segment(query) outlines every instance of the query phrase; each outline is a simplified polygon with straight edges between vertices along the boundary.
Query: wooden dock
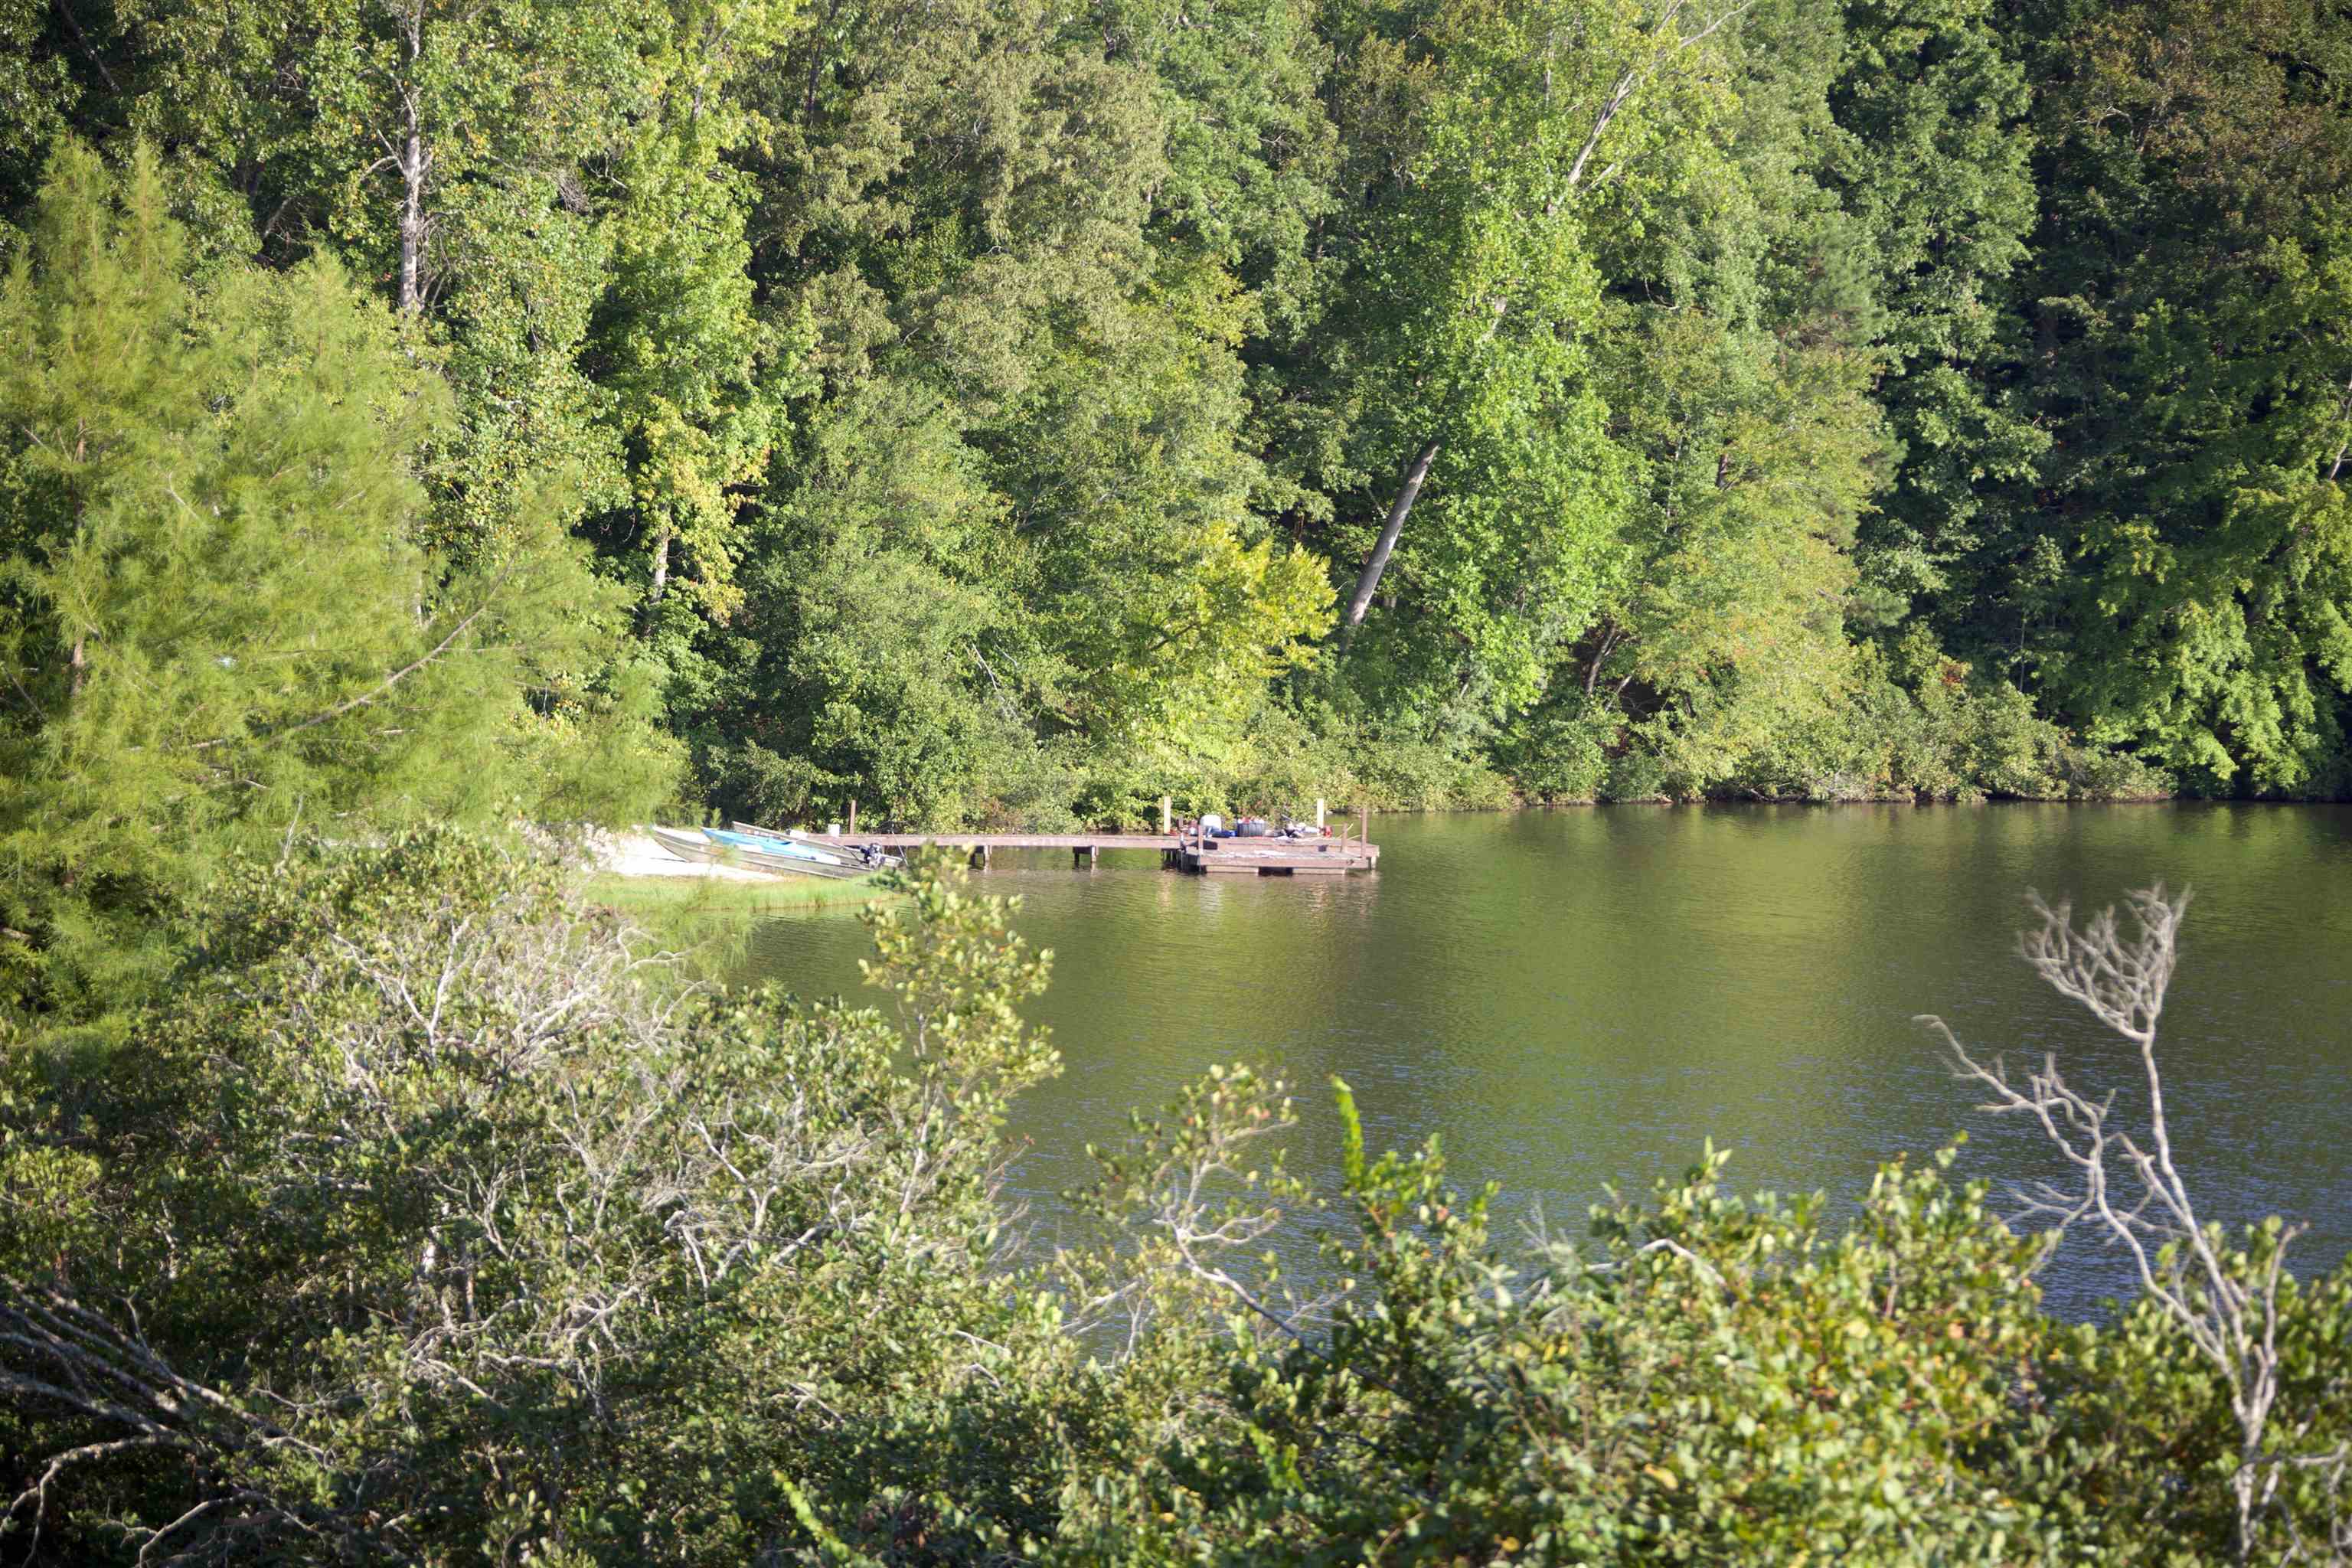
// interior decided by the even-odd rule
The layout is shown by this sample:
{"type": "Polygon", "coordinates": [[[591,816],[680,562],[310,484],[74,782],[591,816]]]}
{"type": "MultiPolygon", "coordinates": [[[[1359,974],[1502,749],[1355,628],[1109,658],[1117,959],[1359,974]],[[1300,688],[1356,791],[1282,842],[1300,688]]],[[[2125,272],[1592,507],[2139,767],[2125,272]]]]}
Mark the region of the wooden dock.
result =
{"type": "Polygon", "coordinates": [[[1298,838],[1273,837],[1202,838],[1188,835],[1181,837],[1174,864],[1183,870],[1213,875],[1338,875],[1355,870],[1376,869],[1380,848],[1368,841],[1343,837],[1298,838]]]}
{"type": "Polygon", "coordinates": [[[1379,847],[1364,839],[1347,836],[1315,838],[1202,838],[1190,831],[1167,834],[1035,834],[924,833],[805,834],[807,841],[843,847],[875,844],[895,851],[932,847],[968,850],[972,867],[986,868],[998,849],[1070,849],[1075,866],[1094,867],[1104,852],[1156,850],[1165,866],[1196,873],[1228,875],[1335,875],[1377,868],[1379,847]]]}

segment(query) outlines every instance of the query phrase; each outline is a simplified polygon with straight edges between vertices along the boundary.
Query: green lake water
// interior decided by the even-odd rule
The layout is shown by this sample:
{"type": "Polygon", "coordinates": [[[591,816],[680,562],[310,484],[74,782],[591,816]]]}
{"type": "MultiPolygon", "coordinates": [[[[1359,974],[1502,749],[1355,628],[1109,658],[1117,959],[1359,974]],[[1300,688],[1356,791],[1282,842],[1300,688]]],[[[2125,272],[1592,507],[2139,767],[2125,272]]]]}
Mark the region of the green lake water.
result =
{"type": "MultiPolygon", "coordinates": [[[[1059,1191],[1086,1178],[1085,1142],[1118,1137],[1129,1106],[1155,1106],[1213,1062],[1252,1058],[1287,1068],[1307,1114],[1292,1158],[1310,1172],[1337,1165],[1328,1078],[1352,1083],[1375,1148],[1440,1135],[1458,1178],[1503,1183],[1506,1215],[1576,1230],[1605,1184],[1642,1187],[1690,1163],[1707,1137],[1735,1152],[1728,1177],[1739,1188],[1857,1194],[1878,1161],[1971,1132],[1960,1169],[2004,1180],[2062,1176],[2057,1161],[2021,1127],[1979,1116],[1912,1016],[1935,1011],[1985,1050],[2062,1051],[2074,1082],[2131,1084],[2132,1055],[2035,983],[2011,952],[2027,888],[2095,905],[2156,879],[2196,889],[2160,1051],[2183,1171],[2211,1215],[2234,1219],[2277,1212],[2309,1224],[2302,1265],[2332,1266],[2352,1240],[2352,808],[2209,805],[2086,807],[2004,805],[1970,807],[1637,807],[1376,818],[1381,870],[1343,879],[1201,879],[1161,870],[1157,855],[1106,856],[1098,869],[1074,871],[1065,852],[1003,856],[976,883],[1024,900],[1017,928],[1055,957],[1055,984],[1033,1014],[1054,1031],[1066,1070],[1024,1100],[1018,1129],[1031,1142],[1014,1181],[1049,1232],[1059,1191]]],[[[764,921],[752,934],[749,967],[805,995],[856,991],[866,939],[855,918],[827,911],[764,921]]],[[[2049,1276],[2057,1305],[2078,1312],[2124,1283],[2110,1255],[2072,1245],[2049,1276]]]]}

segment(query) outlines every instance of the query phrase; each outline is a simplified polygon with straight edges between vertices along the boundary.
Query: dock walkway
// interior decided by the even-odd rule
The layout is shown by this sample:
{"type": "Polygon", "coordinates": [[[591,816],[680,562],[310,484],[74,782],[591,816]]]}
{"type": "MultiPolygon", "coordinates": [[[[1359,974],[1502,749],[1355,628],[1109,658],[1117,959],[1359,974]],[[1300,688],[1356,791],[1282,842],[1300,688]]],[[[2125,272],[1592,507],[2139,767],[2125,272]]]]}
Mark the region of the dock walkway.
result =
{"type": "Polygon", "coordinates": [[[994,849],[1070,849],[1076,865],[1095,866],[1104,851],[1156,850],[1165,866],[1206,874],[1313,875],[1376,869],[1380,847],[1363,839],[1346,837],[1294,839],[1276,837],[1202,839],[1192,833],[1163,834],[1043,834],[909,833],[805,834],[808,841],[836,846],[874,844],[896,850],[932,847],[969,850],[973,867],[987,868],[994,849]]]}

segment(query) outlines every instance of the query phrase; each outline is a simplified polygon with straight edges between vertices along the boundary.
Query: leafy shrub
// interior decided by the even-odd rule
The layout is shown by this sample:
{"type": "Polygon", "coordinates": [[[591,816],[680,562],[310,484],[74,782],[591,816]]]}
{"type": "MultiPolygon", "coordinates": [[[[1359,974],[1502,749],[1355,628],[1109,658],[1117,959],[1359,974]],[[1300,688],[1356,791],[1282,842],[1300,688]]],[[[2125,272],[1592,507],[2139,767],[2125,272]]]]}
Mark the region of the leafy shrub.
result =
{"type": "Polygon", "coordinates": [[[207,1559],[475,1561],[481,1550],[542,1562],[745,1561],[814,1532],[802,1519],[871,1509],[880,1473],[918,1492],[959,1475],[971,1422],[994,1422],[1007,1455],[1052,1451],[1013,1424],[1028,1405],[965,1398],[971,1384],[1058,1386],[1016,1361],[1069,1358],[1049,1314],[997,1279],[1003,1106],[1057,1061],[1013,1008],[1042,985],[1046,965],[1003,933],[1007,906],[927,881],[905,908],[876,911],[873,975],[898,1015],[709,993],[580,900],[557,866],[437,833],[370,851],[319,851],[244,882],[173,1005],[145,1020],[133,1052],[107,1081],[42,1083],[14,1056],[0,1143],[0,1453],[53,1456],[95,1442],[14,1512],[59,1561],[178,1552],[207,1559]]]}
{"type": "MultiPolygon", "coordinates": [[[[0,1065],[0,1537],[36,1562],[646,1563],[1735,1563],[2209,1564],[2236,1560],[2230,1486],[2242,1463],[2227,1398],[2176,1318],[2137,1304],[2103,1325],[2049,1319],[2033,1281],[2049,1241],[2015,1233],[1937,1159],[1886,1166],[1843,1223],[1822,1196],[1741,1203],[1723,1193],[1718,1152],[1647,1199],[1597,1207],[1588,1239],[1498,1245],[1486,1192],[1455,1191],[1438,1148],[1370,1157],[1343,1085],[1344,1182],[1328,1199],[1286,1175],[1265,1142],[1293,1124],[1285,1084],[1244,1068],[1217,1070],[1111,1151],[1061,1247],[1027,1253],[1001,1192],[1011,1100],[1059,1066],[1018,1013],[1047,972],[1005,929],[1013,907],[919,872],[899,907],[870,913],[886,1012],[711,991],[581,896],[557,863],[437,832],[368,850],[310,848],[239,882],[171,1000],[133,1022],[133,1049],[100,1058],[6,1042],[0,1065]],[[1325,1238],[1324,1298],[1303,1302],[1264,1246],[1286,1225],[1325,1238]]],[[[2283,1292],[2276,1430],[2293,1442],[2259,1518],[2262,1553],[2340,1560],[2352,1435],[2352,1265],[2283,1292]]],[[[2275,1224],[2249,1233],[2227,1266],[2259,1274],[2282,1242],[2275,1224]]]]}
{"type": "Polygon", "coordinates": [[[2129,799],[2170,795],[2171,782],[2128,755],[2077,742],[2063,728],[2038,715],[2030,698],[2008,682],[1984,682],[1916,636],[1890,655],[1867,647],[1857,656],[1858,680],[1847,704],[1776,738],[1765,753],[1750,759],[1717,786],[1724,793],[1768,798],[1828,801],[1866,799],[1960,801],[1995,796],[2025,799],[2129,799]]]}
{"type": "Polygon", "coordinates": [[[1619,716],[1603,705],[1582,700],[1580,691],[1570,702],[1542,706],[1511,726],[1497,751],[1500,763],[1523,795],[1547,803],[1581,803],[1601,797],[1612,767],[1609,749],[1619,731],[1619,716]]]}

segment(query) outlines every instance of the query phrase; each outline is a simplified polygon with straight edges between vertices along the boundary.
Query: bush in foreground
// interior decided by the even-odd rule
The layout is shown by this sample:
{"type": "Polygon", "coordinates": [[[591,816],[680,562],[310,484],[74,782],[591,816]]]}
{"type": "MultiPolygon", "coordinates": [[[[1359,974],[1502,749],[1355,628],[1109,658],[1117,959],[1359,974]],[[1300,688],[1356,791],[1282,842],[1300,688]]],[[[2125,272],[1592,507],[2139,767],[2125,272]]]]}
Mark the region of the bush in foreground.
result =
{"type": "MultiPolygon", "coordinates": [[[[2049,1243],[2015,1234],[1937,1161],[1882,1170],[1854,1218],[1833,1226],[1823,1200],[1738,1203],[1719,1190],[1720,1155],[1643,1203],[1612,1202],[1584,1240],[1507,1248],[1489,1235],[1487,1194],[1454,1191],[1436,1149],[1371,1157],[1350,1130],[1340,1190],[1318,1198],[1270,1153],[1291,1118],[1285,1085],[1247,1068],[1222,1068],[1114,1151],[1079,1207],[1099,1228],[1051,1253],[1029,1243],[1002,1193],[1007,1107],[1059,1060],[1017,1014],[1048,968],[1006,931],[1011,907],[925,877],[872,921],[880,1011],[708,988],[544,862],[431,833],[372,851],[312,852],[246,879],[176,989],[100,1076],[22,1046],[0,1062],[0,1546],[26,1562],[696,1563],[2195,1563],[2339,1554],[2352,1270],[2278,1292],[2270,1487],[2244,1540],[2232,1495],[2245,1463],[2226,1387],[2177,1316],[2143,1303],[2106,1327],[2052,1321],[2033,1283],[2049,1243]],[[1262,1249],[1297,1220],[1337,1237],[1307,1302],[1262,1249]]],[[[2261,1268],[2267,1232],[2227,1267],[2261,1268]]]]}

